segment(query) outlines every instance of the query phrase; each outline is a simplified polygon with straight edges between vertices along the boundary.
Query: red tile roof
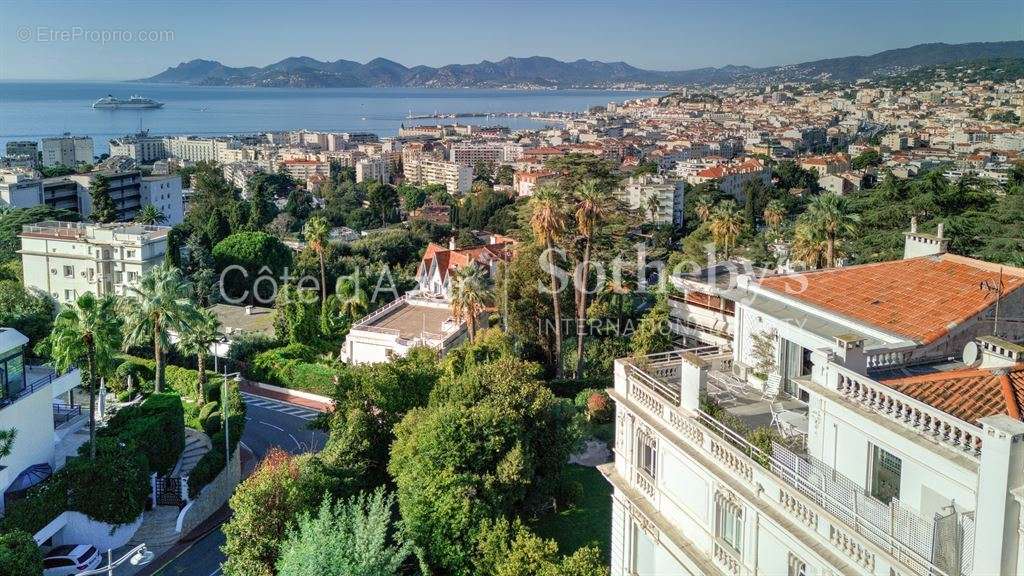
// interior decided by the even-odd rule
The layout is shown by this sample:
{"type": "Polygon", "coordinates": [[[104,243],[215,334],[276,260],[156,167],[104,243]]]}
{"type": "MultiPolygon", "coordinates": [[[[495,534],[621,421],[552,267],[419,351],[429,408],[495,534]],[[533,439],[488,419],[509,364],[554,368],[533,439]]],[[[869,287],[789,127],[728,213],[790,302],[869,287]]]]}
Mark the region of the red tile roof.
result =
{"type": "Polygon", "coordinates": [[[1001,375],[996,371],[974,368],[881,381],[888,387],[919,400],[969,423],[974,423],[980,418],[1000,414],[1007,415],[1019,420],[1024,402],[1024,365],[1019,364],[1001,375]]]}
{"type": "MultiPolygon", "coordinates": [[[[979,314],[995,302],[996,294],[982,287],[982,283],[999,284],[1000,266],[968,258],[947,254],[941,256],[924,257],[765,278],[759,282],[762,287],[803,301],[839,315],[924,344],[934,342],[945,335],[953,328],[979,314]]],[[[1004,297],[1024,285],[1024,269],[1001,267],[1004,297]]]]}

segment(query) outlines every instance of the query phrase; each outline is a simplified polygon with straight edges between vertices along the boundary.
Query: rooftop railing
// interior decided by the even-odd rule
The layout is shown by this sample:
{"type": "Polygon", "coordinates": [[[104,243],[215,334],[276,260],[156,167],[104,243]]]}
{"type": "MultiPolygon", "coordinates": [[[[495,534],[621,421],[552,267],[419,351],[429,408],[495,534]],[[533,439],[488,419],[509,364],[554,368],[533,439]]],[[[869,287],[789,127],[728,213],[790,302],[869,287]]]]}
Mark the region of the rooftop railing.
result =
{"type": "MultiPolygon", "coordinates": [[[[963,566],[971,566],[970,550],[964,550],[960,540],[974,537],[961,528],[962,537],[956,542],[937,540],[934,523],[923,519],[894,499],[889,505],[874,498],[854,482],[820,461],[773,442],[770,448],[754,445],[742,434],[700,409],[687,413],[673,398],[680,394],[679,387],[666,396],[663,382],[649,366],[659,364],[627,361],[625,396],[662,421],[672,430],[727,470],[731,478],[737,478],[755,490],[767,490],[772,501],[777,501],[785,511],[828,542],[836,549],[870,571],[875,571],[876,556],[873,547],[891,555],[894,559],[921,575],[960,576],[963,566]],[[952,558],[950,562],[938,561],[952,558]]],[[[658,358],[671,358],[671,353],[658,358]]]]}

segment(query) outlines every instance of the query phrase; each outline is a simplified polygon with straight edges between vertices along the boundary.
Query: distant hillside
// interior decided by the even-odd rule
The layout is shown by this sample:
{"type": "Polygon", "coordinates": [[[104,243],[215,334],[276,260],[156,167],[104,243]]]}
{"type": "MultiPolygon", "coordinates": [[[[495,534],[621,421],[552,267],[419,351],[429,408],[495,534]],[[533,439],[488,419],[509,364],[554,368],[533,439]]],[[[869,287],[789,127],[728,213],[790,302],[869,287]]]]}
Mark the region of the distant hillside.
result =
{"type": "Polygon", "coordinates": [[[425,66],[408,67],[379,57],[365,64],[347,60],[324,62],[308,57],[292,57],[264,67],[233,68],[211,60],[192,60],[140,81],[144,82],[279,87],[585,87],[606,87],[625,84],[674,85],[728,83],[747,80],[753,81],[802,80],[821,78],[843,81],[904,72],[923,67],[994,58],[1024,58],[1024,41],[957,44],[934,43],[887,51],[868,56],[853,56],[758,69],[745,66],[729,66],[678,71],[654,71],[641,69],[622,62],[605,62],[586,60],[567,62],[545,57],[506,58],[497,62],[485,61],[475,64],[453,64],[437,68],[425,66]]]}

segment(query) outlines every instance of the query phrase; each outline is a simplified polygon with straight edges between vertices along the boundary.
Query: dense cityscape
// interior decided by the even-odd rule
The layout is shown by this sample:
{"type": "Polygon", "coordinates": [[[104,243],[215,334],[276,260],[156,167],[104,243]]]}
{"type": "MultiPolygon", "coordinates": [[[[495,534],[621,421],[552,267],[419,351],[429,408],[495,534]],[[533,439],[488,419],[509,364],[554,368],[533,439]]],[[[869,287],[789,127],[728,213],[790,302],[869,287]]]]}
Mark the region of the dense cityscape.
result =
{"type": "Polygon", "coordinates": [[[73,126],[35,138],[0,127],[0,566],[0,575],[465,576],[1014,576],[1024,567],[1024,41],[901,46],[879,54],[781,66],[704,68],[667,72],[586,60],[519,59],[434,67],[290,58],[264,68],[191,60],[91,104],[96,114],[138,118],[138,130],[110,138],[73,126]],[[148,130],[149,119],[182,104],[158,99],[160,83],[256,90],[391,87],[516,90],[615,89],[586,109],[410,111],[392,133],[299,126],[232,133],[148,130]]]}

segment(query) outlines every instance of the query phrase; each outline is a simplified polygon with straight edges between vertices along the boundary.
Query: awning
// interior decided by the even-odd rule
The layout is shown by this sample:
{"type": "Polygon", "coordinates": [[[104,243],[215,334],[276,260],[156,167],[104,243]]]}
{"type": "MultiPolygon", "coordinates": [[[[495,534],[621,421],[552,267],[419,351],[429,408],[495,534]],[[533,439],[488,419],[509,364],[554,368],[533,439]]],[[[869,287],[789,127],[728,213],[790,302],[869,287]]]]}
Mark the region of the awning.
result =
{"type": "Polygon", "coordinates": [[[41,463],[29,467],[22,471],[8,487],[5,491],[5,495],[9,494],[14,495],[24,492],[45,480],[51,476],[53,472],[52,468],[49,464],[41,463]]]}

